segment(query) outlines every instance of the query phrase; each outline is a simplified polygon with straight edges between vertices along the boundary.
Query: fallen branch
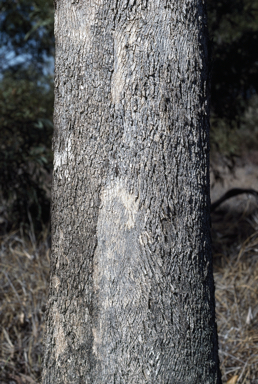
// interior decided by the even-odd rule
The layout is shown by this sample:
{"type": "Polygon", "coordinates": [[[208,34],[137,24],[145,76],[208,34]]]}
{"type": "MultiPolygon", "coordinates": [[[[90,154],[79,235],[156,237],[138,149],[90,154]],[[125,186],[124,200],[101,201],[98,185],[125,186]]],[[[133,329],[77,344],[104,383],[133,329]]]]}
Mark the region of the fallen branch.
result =
{"type": "Polygon", "coordinates": [[[225,201],[229,199],[238,195],[246,193],[246,194],[250,194],[254,196],[258,199],[258,191],[257,191],[253,189],[249,189],[233,188],[225,193],[223,196],[213,203],[211,205],[211,212],[215,211],[215,209],[225,201]]]}

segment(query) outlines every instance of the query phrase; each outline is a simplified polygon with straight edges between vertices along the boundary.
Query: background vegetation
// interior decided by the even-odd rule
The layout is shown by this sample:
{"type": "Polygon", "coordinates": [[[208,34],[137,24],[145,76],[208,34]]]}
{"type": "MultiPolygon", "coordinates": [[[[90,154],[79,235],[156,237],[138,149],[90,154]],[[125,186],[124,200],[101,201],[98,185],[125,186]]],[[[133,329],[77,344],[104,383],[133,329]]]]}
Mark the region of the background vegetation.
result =
{"type": "Polygon", "coordinates": [[[240,155],[242,151],[247,149],[251,143],[254,148],[258,142],[258,127],[257,129],[258,115],[257,111],[258,103],[257,93],[258,89],[258,0],[226,0],[220,1],[208,0],[208,10],[212,57],[211,105],[211,142],[213,151],[217,151],[229,157],[233,160],[234,155],[240,155]]]}
{"type": "MultiPolygon", "coordinates": [[[[53,24],[53,0],[1,0],[2,12],[0,19],[0,35],[2,44],[0,50],[0,127],[2,134],[0,138],[0,193],[2,203],[0,209],[0,224],[3,231],[22,225],[35,225],[38,231],[49,219],[49,207],[52,158],[51,149],[53,98],[53,65],[54,47],[53,24]]],[[[211,67],[212,71],[211,94],[211,137],[212,151],[221,153],[228,160],[227,164],[233,165],[236,157],[249,146],[255,147],[258,142],[258,98],[257,94],[258,82],[258,52],[256,48],[258,44],[258,0],[208,0],[208,9],[211,44],[211,67]]]]}
{"type": "MultiPolygon", "coordinates": [[[[50,193],[52,162],[51,141],[52,135],[54,46],[53,25],[53,0],[2,0],[0,20],[0,175],[0,331],[0,383],[35,384],[40,378],[42,354],[42,340],[44,329],[43,314],[47,291],[50,241],[49,232],[50,193]]],[[[212,164],[215,170],[218,158],[233,169],[236,158],[243,155],[247,150],[258,150],[258,0],[208,0],[211,58],[211,134],[212,164]]],[[[224,383],[258,384],[258,336],[257,278],[258,268],[258,212],[257,205],[248,205],[239,210],[218,211],[213,214],[213,247],[220,347],[220,356],[224,383]]]]}
{"type": "Polygon", "coordinates": [[[0,33],[1,42],[0,57],[1,70],[0,75],[0,128],[1,132],[0,141],[0,195],[1,199],[0,214],[0,224],[2,232],[21,227],[28,229],[32,224],[38,232],[48,223],[50,207],[50,186],[52,163],[51,140],[53,128],[52,118],[53,108],[53,63],[54,47],[53,24],[53,5],[52,0],[4,0],[1,2],[0,33]]]}

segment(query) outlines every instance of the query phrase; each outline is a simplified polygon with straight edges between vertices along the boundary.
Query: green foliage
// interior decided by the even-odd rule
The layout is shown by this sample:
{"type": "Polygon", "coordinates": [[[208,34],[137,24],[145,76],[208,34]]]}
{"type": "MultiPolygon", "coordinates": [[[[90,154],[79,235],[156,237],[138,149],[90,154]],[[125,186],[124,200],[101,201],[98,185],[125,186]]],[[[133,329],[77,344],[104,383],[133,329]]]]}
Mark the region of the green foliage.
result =
{"type": "Polygon", "coordinates": [[[2,69],[0,80],[0,127],[1,131],[0,144],[1,148],[0,157],[0,194],[2,201],[0,223],[7,224],[7,228],[16,227],[33,223],[36,229],[40,229],[41,224],[49,220],[50,202],[50,186],[52,163],[51,141],[53,126],[52,122],[53,96],[53,76],[45,74],[50,72],[48,66],[53,61],[54,47],[53,22],[53,0],[1,0],[0,34],[2,45],[0,49],[0,62],[2,69]]]}
{"type": "MultiPolygon", "coordinates": [[[[213,46],[212,61],[211,104],[211,137],[212,143],[218,149],[225,153],[231,154],[236,153],[238,145],[233,132],[242,127],[244,117],[253,97],[258,92],[258,50],[256,49],[258,44],[258,0],[208,0],[208,10],[210,34],[213,46]]],[[[241,130],[236,134],[241,136],[241,130]]]]}
{"type": "Polygon", "coordinates": [[[220,118],[224,117],[230,122],[240,118],[251,95],[258,92],[258,52],[256,48],[258,43],[258,0],[227,0],[219,1],[209,0],[209,18],[210,34],[213,41],[213,58],[211,99],[212,109],[213,113],[220,118]]]}
{"type": "Polygon", "coordinates": [[[1,15],[0,22],[1,40],[2,46],[0,59],[3,68],[7,68],[15,62],[17,63],[17,57],[23,62],[26,57],[26,63],[33,64],[34,68],[43,69],[47,57],[53,57],[54,51],[53,16],[53,4],[52,0],[1,0],[1,15]],[[6,52],[11,53],[9,61],[6,52]]]}
{"type": "Polygon", "coordinates": [[[39,228],[41,223],[49,219],[49,204],[50,198],[49,193],[50,181],[52,158],[51,145],[52,127],[52,120],[53,91],[51,86],[46,87],[45,82],[41,84],[37,73],[35,74],[28,69],[26,72],[6,73],[0,84],[0,127],[1,131],[0,142],[0,181],[2,198],[8,210],[7,219],[14,226],[27,222],[32,218],[34,225],[39,228]]]}

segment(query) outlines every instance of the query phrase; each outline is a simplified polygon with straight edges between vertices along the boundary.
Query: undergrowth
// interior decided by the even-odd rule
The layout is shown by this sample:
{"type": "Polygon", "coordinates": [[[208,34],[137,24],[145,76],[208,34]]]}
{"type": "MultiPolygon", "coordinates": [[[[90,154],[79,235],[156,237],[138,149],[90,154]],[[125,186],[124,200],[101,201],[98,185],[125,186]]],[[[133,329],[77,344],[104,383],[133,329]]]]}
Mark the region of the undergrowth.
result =
{"type": "MultiPolygon", "coordinates": [[[[216,287],[216,306],[222,376],[224,384],[258,384],[258,257],[258,207],[247,205],[239,210],[229,206],[223,209],[217,210],[212,216],[212,225],[214,272],[216,287]]],[[[45,328],[43,318],[44,307],[46,303],[48,284],[50,248],[47,229],[41,233],[41,238],[37,241],[32,231],[26,236],[18,232],[10,233],[0,238],[0,337],[0,384],[35,384],[40,382],[43,351],[43,341],[45,328]]]]}

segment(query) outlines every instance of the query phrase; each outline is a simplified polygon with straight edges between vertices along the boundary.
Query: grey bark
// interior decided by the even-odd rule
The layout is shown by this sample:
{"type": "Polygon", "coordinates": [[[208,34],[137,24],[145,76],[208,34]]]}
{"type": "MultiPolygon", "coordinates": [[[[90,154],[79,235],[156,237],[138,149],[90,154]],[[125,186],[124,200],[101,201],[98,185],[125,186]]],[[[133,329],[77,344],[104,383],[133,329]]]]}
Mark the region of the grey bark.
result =
{"type": "Polygon", "coordinates": [[[54,132],[54,170],[52,196],[52,239],[51,274],[43,380],[43,384],[123,384],[135,383],[220,384],[214,304],[214,289],[210,240],[209,153],[209,132],[207,27],[204,1],[197,0],[57,0],[56,4],[55,21],[56,55],[54,132]]]}

